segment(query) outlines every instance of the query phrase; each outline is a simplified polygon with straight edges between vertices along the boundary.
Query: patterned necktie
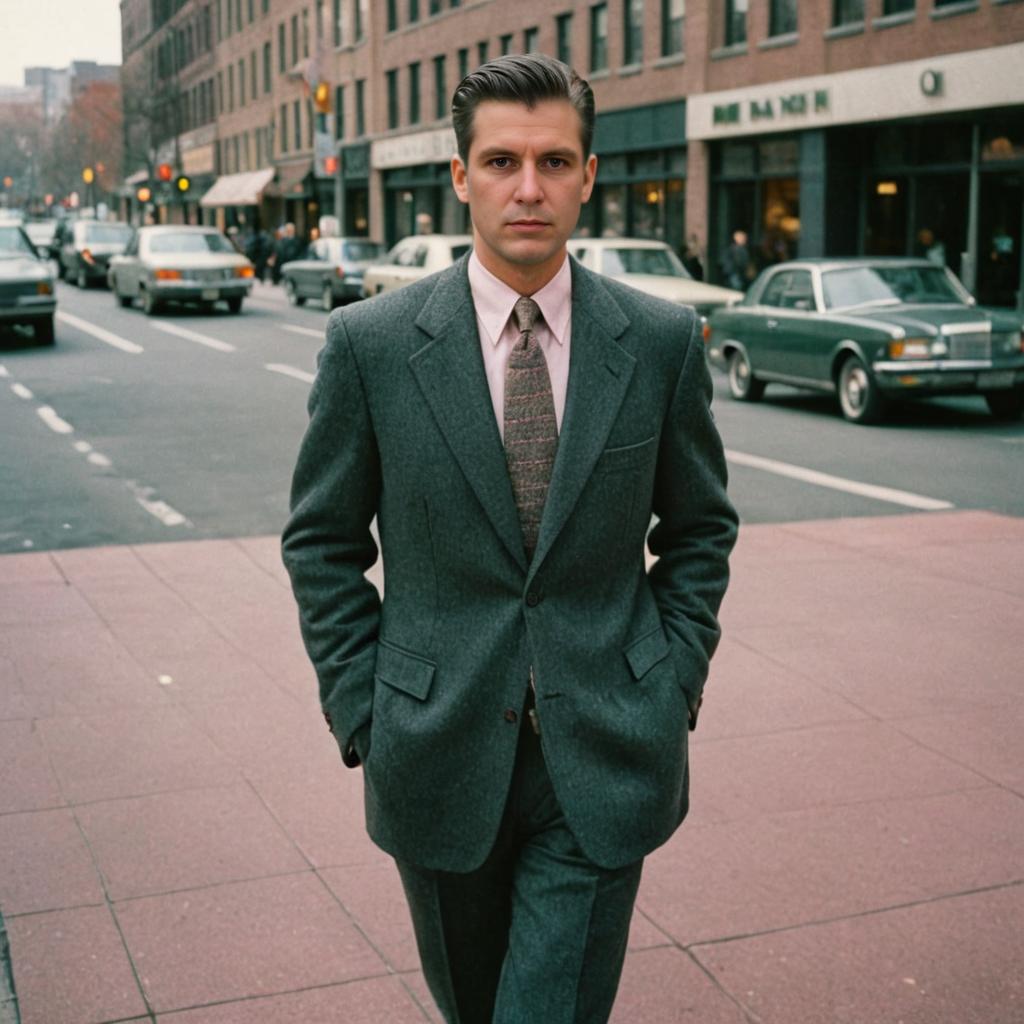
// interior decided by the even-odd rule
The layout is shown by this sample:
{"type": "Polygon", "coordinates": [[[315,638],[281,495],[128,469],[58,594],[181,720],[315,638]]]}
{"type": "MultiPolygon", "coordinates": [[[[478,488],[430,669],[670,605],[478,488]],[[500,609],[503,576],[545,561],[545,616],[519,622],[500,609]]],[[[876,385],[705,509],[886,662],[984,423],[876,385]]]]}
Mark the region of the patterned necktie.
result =
{"type": "Polygon", "coordinates": [[[504,402],[504,442],[508,469],[519,517],[528,561],[532,559],[556,454],[558,437],[551,383],[546,361],[533,329],[540,312],[538,304],[528,297],[519,297],[512,312],[520,334],[510,354],[506,370],[504,402]]]}

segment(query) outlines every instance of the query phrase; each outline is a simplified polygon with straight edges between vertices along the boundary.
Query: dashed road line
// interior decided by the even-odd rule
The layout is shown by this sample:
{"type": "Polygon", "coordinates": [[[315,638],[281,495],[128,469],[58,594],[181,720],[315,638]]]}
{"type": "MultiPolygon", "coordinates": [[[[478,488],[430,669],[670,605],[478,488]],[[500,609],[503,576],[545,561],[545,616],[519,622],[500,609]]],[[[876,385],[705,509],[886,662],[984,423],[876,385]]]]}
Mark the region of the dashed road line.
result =
{"type": "Polygon", "coordinates": [[[32,400],[34,396],[33,392],[27,387],[19,382],[16,382],[10,385],[11,391],[19,397],[25,400],[32,400]]]}
{"type": "Polygon", "coordinates": [[[927,511],[934,511],[954,508],[953,503],[904,491],[851,480],[771,459],[732,450],[725,449],[727,460],[733,464],[761,470],[807,483],[881,501],[927,511]]]}
{"type": "Polygon", "coordinates": [[[59,320],[88,334],[107,344],[130,354],[141,354],[144,350],[142,346],[121,337],[105,329],[64,311],[59,311],[55,314],[59,320]]]}
{"type": "Polygon", "coordinates": [[[310,336],[322,340],[325,336],[324,330],[316,330],[296,325],[288,324],[284,324],[282,329],[306,336],[310,336]]]}
{"type": "Polygon", "coordinates": [[[312,383],[315,379],[315,374],[285,364],[275,363],[265,364],[265,368],[269,371],[293,378],[308,383],[312,383]]]}
{"type": "Polygon", "coordinates": [[[150,321],[150,326],[162,331],[205,346],[217,351],[228,353],[235,352],[236,347],[219,339],[190,330],[171,323],[156,321],[150,321]]]}
{"type": "Polygon", "coordinates": [[[9,378],[10,375],[5,366],[0,365],[0,378],[9,378]]]}
{"type": "Polygon", "coordinates": [[[37,407],[36,411],[41,420],[52,430],[56,433],[61,434],[69,434],[75,431],[71,424],[61,418],[52,407],[46,405],[37,407]]]}

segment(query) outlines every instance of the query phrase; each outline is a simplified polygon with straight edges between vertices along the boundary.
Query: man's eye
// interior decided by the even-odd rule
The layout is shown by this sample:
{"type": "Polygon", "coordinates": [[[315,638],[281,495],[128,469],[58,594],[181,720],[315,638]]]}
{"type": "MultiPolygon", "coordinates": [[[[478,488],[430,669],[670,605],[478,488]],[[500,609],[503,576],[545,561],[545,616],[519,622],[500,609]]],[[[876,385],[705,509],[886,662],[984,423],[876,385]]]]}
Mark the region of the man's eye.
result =
{"type": "Polygon", "coordinates": [[[506,169],[510,164],[510,159],[506,157],[496,157],[491,160],[491,165],[497,169],[506,169]]]}
{"type": "Polygon", "coordinates": [[[559,169],[566,166],[566,162],[563,158],[552,157],[547,160],[549,166],[554,169],[559,169]]]}

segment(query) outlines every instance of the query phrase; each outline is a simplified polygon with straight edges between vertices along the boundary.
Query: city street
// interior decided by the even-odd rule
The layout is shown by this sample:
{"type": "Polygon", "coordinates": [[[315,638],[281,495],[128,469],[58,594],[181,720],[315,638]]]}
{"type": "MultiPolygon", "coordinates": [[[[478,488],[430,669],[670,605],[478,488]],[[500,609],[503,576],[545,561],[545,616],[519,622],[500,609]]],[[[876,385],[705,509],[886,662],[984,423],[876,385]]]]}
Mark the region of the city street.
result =
{"type": "MultiPolygon", "coordinates": [[[[319,306],[289,307],[280,289],[259,284],[240,316],[179,310],[155,318],[117,307],[109,291],[58,284],[57,347],[40,348],[8,328],[0,334],[0,481],[5,499],[0,514],[0,553],[97,545],[277,534],[284,522],[291,469],[306,420],[305,402],[327,316],[319,306]]],[[[1024,425],[994,422],[979,398],[898,407],[885,427],[860,428],[844,423],[831,400],[777,387],[757,406],[730,401],[722,374],[714,370],[717,418],[729,453],[732,496],[747,524],[955,509],[979,509],[1024,516],[1024,489],[1012,469],[1024,454],[1024,425]]]]}

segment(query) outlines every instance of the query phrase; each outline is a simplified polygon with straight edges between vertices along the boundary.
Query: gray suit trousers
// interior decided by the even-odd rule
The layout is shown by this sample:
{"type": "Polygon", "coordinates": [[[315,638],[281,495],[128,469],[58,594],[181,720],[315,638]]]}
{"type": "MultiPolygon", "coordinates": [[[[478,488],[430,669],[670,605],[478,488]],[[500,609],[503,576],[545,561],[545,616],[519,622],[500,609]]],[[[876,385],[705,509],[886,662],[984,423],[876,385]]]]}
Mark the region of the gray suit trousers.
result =
{"type": "Polygon", "coordinates": [[[641,874],[642,860],[611,871],[589,863],[569,829],[549,779],[540,740],[524,714],[511,789],[495,845],[482,866],[468,874],[428,870],[400,860],[398,866],[412,916],[420,956],[428,985],[448,1024],[605,1024],[611,1012],[625,956],[631,917],[641,874]]]}

